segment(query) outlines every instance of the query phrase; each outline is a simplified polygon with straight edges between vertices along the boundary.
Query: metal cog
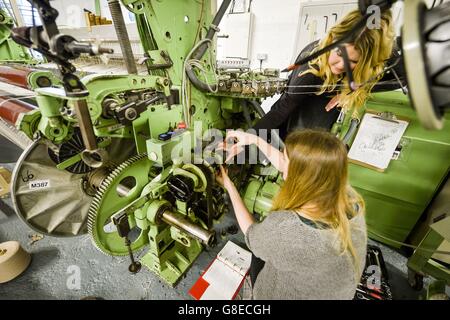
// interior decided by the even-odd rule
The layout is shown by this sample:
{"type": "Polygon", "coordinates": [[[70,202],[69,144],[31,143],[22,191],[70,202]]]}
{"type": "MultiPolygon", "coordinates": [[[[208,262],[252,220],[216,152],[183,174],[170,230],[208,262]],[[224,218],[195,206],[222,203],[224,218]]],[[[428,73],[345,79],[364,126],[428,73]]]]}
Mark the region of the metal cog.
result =
{"type": "MultiPolygon", "coordinates": [[[[55,162],[51,155],[50,148],[46,139],[40,138],[28,145],[16,163],[11,180],[11,198],[18,217],[34,230],[45,235],[56,237],[71,237],[85,234],[87,230],[88,211],[95,191],[90,188],[88,183],[89,175],[57,169],[55,162]]],[[[125,139],[113,138],[111,142],[106,148],[110,160],[105,164],[105,168],[113,168],[136,154],[135,144],[125,139]]],[[[92,173],[100,170],[96,169],[92,173]]]]}
{"type": "MultiPolygon", "coordinates": [[[[149,181],[149,173],[153,163],[147,158],[147,154],[142,154],[133,157],[125,161],[116,168],[102,183],[93,199],[88,212],[88,232],[91,236],[94,246],[103,253],[107,255],[120,256],[128,255],[128,251],[123,238],[119,237],[112,222],[110,222],[110,217],[119,210],[127,205],[139,197],[142,190],[149,181]],[[116,192],[117,185],[125,179],[130,177],[134,178],[136,183],[127,196],[121,196],[116,192]]],[[[145,230],[140,230],[140,233],[136,240],[131,243],[131,248],[133,251],[138,250],[144,246],[147,242],[145,230]]]]}
{"type": "Polygon", "coordinates": [[[82,184],[84,175],[76,174],[63,170],[57,169],[48,154],[48,147],[43,139],[38,139],[28,146],[16,163],[11,180],[11,197],[15,211],[19,218],[34,230],[47,236],[64,237],[71,237],[86,234],[86,222],[91,197],[85,193],[82,184]]]}
{"type": "MultiPolygon", "coordinates": [[[[69,159],[75,155],[82,152],[85,148],[82,138],[81,132],[79,128],[75,128],[74,132],[72,136],[68,141],[64,142],[59,145],[59,153],[57,154],[50,148],[48,149],[48,153],[51,159],[57,164],[59,164],[69,159]]],[[[89,172],[94,169],[81,160],[67,167],[65,170],[72,173],[77,174],[84,174],[89,172]]]]}

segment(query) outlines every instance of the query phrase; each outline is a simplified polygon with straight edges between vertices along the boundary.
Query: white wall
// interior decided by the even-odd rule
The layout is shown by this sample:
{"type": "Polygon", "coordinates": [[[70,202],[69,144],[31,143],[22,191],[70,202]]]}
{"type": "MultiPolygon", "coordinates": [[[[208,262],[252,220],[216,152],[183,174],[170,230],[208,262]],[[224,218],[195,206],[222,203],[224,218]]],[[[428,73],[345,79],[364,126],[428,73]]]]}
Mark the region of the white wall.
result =
{"type": "MultiPolygon", "coordinates": [[[[268,59],[263,62],[263,67],[277,68],[281,69],[290,64],[293,56],[299,22],[300,8],[302,4],[322,1],[324,0],[284,0],[280,1],[274,0],[253,0],[251,6],[251,11],[253,14],[252,37],[251,35],[249,54],[252,68],[259,68],[259,62],[256,57],[260,53],[264,53],[268,55],[268,59]]],[[[348,2],[348,0],[334,0],[335,4],[348,2]]],[[[221,33],[226,33],[226,30],[221,29],[221,33]]],[[[222,1],[218,0],[218,7],[222,1]]],[[[219,57],[222,52],[218,52],[219,57]]]]}
{"type": "MultiPolygon", "coordinates": [[[[263,63],[263,67],[268,66],[276,68],[283,68],[290,58],[290,52],[295,40],[295,34],[297,26],[297,18],[299,13],[301,0],[284,0],[280,1],[268,0],[253,0],[251,6],[251,11],[253,15],[253,22],[251,28],[251,36],[249,46],[249,57],[252,63],[252,68],[259,68],[259,63],[256,59],[256,55],[260,53],[267,53],[268,59],[263,63]]],[[[227,34],[226,24],[219,25],[221,34],[227,34]]],[[[220,48],[218,48],[218,56],[221,58],[226,58],[220,48]]],[[[218,6],[223,1],[219,0],[218,6]]]]}
{"type": "Polygon", "coordinates": [[[292,51],[295,40],[301,1],[297,0],[285,0],[281,1],[265,0],[254,0],[251,9],[254,14],[253,34],[250,47],[250,56],[253,68],[259,67],[259,62],[256,58],[257,54],[262,53],[267,54],[268,59],[263,62],[263,66],[282,69],[288,65],[292,55],[292,51]]]}

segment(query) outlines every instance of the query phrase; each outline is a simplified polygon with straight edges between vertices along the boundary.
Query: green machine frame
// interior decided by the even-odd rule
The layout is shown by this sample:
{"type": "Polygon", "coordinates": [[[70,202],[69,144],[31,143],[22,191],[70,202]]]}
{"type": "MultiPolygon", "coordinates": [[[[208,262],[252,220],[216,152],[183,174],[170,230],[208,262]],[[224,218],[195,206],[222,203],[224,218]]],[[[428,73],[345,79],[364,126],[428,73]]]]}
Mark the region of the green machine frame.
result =
{"type": "MultiPolygon", "coordinates": [[[[434,255],[439,253],[439,248],[445,243],[450,243],[450,216],[447,216],[442,220],[432,224],[427,233],[418,246],[411,257],[408,260],[408,280],[413,287],[417,289],[421,289],[423,285],[423,275],[430,275],[439,280],[445,281],[446,285],[450,287],[450,270],[441,260],[434,257],[434,255]]],[[[443,248],[448,248],[448,245],[443,248]]]]}
{"type": "MultiPolygon", "coordinates": [[[[193,210],[177,198],[169,207],[163,195],[169,190],[167,179],[171,176],[190,182],[205,197],[211,194],[207,177],[211,172],[200,170],[200,166],[185,167],[170,155],[177,143],[173,141],[162,141],[157,138],[183,122],[188,126],[180,137],[197,142],[206,129],[247,128],[257,119],[256,110],[252,110],[252,118],[246,122],[245,103],[271,96],[283,89],[278,74],[269,72],[244,77],[234,74],[214,75],[215,48],[211,45],[204,55],[195,61],[197,77],[205,83],[212,83],[216,78],[218,90],[202,91],[186,79],[185,72],[193,51],[212,26],[211,1],[197,2],[165,0],[122,0],[123,4],[136,15],[137,26],[146,56],[146,63],[149,75],[94,75],[81,79],[89,92],[86,98],[68,97],[61,88],[36,88],[39,108],[19,118],[17,126],[31,138],[39,136],[54,147],[69,142],[76,126],[81,122],[75,111],[84,100],[88,111],[82,121],[91,122],[93,138],[99,139],[98,148],[107,147],[110,138],[123,139],[136,144],[137,154],[118,166],[106,176],[103,183],[98,185],[98,191],[89,212],[89,228],[95,244],[105,253],[115,255],[127,255],[127,247],[116,233],[105,234],[104,228],[111,219],[125,217],[130,228],[138,227],[142,231],[137,240],[131,244],[131,250],[139,250],[146,244],[151,248],[142,259],[143,264],[174,286],[202,250],[200,242],[176,226],[189,226],[193,232],[206,229],[193,210]],[[145,101],[157,95],[176,99],[170,104],[164,98],[137,112],[129,107],[137,101],[145,101]],[[129,122],[123,123],[110,113],[129,108],[129,122]],[[137,183],[129,190],[123,184],[130,177],[137,183]],[[202,122],[198,135],[191,124],[196,121],[202,122]],[[237,93],[234,88],[242,89],[237,93]]],[[[367,110],[380,113],[387,112],[409,120],[409,125],[399,145],[400,154],[397,160],[393,160],[383,173],[355,164],[350,164],[350,183],[366,200],[368,233],[371,238],[396,247],[408,241],[414,228],[424,214],[441,186],[448,177],[450,153],[450,128],[448,124],[440,131],[426,131],[420,124],[407,98],[399,91],[375,94],[366,106],[367,110]]],[[[273,195],[280,189],[281,177],[273,168],[257,165],[252,168],[249,180],[239,182],[245,203],[250,211],[261,214],[261,219],[269,212],[273,195]]],[[[55,166],[62,170],[84,159],[80,153],[55,166]]],[[[343,125],[348,126],[349,117],[343,125]]]]}
{"type": "Polygon", "coordinates": [[[450,235],[450,220],[448,216],[441,221],[425,226],[425,234],[422,239],[415,240],[417,227],[427,217],[430,207],[441,194],[448,182],[448,178],[450,166],[450,127],[448,114],[442,131],[431,131],[424,129],[419,122],[417,115],[410,106],[408,98],[398,91],[374,94],[372,99],[367,104],[367,109],[376,112],[390,112],[400,118],[408,120],[409,124],[403,136],[397,149],[400,153],[397,160],[391,160],[389,166],[383,173],[355,164],[350,164],[350,182],[363,197],[366,203],[366,218],[369,237],[373,239],[397,248],[407,245],[419,246],[408,260],[409,285],[417,289],[421,289],[423,282],[422,275],[430,275],[437,279],[446,281],[450,285],[450,268],[438,260],[432,259],[433,252],[437,251],[444,241],[449,241],[450,235]]]}
{"type": "Polygon", "coordinates": [[[450,180],[447,179],[446,183],[441,187],[437,195],[427,209],[427,214],[425,219],[421,219],[421,222],[415,227],[413,236],[411,238],[411,243],[418,247],[413,252],[408,261],[408,279],[411,285],[417,289],[421,289],[423,285],[423,275],[431,275],[440,282],[450,286],[450,270],[448,267],[450,264],[450,256],[444,253],[450,251],[450,216],[449,212],[450,206],[450,180]]]}
{"type": "MultiPolygon", "coordinates": [[[[86,225],[95,246],[105,254],[121,256],[148,247],[147,251],[140,261],[169,284],[174,286],[203,250],[203,245],[212,245],[214,240],[213,221],[219,219],[224,210],[222,191],[214,182],[214,164],[195,160],[197,148],[203,156],[204,143],[215,143],[204,134],[209,129],[220,131],[229,128],[245,128],[252,125],[260,112],[252,102],[279,93],[285,82],[274,70],[255,72],[247,70],[234,73],[221,72],[219,77],[214,70],[215,50],[214,41],[210,41],[204,54],[195,59],[191,57],[212,26],[213,14],[210,1],[199,2],[158,0],[122,0],[123,5],[136,15],[137,26],[145,53],[148,75],[129,74],[119,75],[89,75],[79,79],[89,94],[85,96],[69,96],[61,86],[34,88],[39,108],[20,116],[15,125],[31,139],[41,138],[52,153],[56,168],[68,171],[79,163],[87,164],[90,171],[82,172],[83,186],[93,194],[86,225]],[[136,152],[123,162],[117,163],[107,157],[107,151],[116,139],[136,147],[136,152]],[[186,64],[195,63],[195,74],[202,83],[213,83],[219,90],[200,90],[185,77],[186,64]],[[71,150],[69,157],[59,161],[61,148],[72,144],[80,133],[86,150],[71,150]],[[136,239],[128,240],[126,229],[135,230],[139,233],[136,239]],[[177,132],[176,138],[165,140],[160,137],[169,132],[177,132]],[[185,190],[186,185],[192,190],[192,195],[185,190]]],[[[113,20],[120,15],[117,1],[111,1],[113,20]]],[[[127,64],[132,59],[125,57],[127,64]]]]}
{"type": "Polygon", "coordinates": [[[14,23],[12,18],[8,16],[6,12],[0,9],[0,63],[4,62],[27,63],[32,63],[33,59],[26,48],[23,47],[14,42],[11,38],[11,28],[13,27],[14,23]]]}
{"type": "Polygon", "coordinates": [[[368,231],[371,238],[398,248],[402,246],[397,242],[405,242],[413,229],[447,177],[450,163],[450,126],[446,125],[442,131],[428,131],[421,126],[414,111],[409,104],[408,98],[399,91],[374,94],[372,99],[367,103],[366,109],[377,113],[389,112],[397,116],[409,120],[409,124],[401,140],[398,148],[400,154],[397,160],[391,160],[389,166],[383,173],[355,164],[350,164],[349,174],[351,184],[363,197],[366,202],[368,231]]]}

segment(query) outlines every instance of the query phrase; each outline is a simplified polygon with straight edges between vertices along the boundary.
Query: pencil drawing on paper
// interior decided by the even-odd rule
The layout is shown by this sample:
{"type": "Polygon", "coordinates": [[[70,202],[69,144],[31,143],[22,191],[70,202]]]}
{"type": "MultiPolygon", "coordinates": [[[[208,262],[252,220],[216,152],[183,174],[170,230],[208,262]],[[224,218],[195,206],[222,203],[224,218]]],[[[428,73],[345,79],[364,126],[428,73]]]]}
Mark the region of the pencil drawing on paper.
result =
{"type": "Polygon", "coordinates": [[[369,141],[362,141],[359,145],[359,150],[362,152],[374,151],[377,152],[385,152],[386,148],[389,144],[387,140],[391,138],[393,136],[395,136],[398,130],[397,129],[393,129],[388,133],[374,133],[373,135],[369,141]]]}

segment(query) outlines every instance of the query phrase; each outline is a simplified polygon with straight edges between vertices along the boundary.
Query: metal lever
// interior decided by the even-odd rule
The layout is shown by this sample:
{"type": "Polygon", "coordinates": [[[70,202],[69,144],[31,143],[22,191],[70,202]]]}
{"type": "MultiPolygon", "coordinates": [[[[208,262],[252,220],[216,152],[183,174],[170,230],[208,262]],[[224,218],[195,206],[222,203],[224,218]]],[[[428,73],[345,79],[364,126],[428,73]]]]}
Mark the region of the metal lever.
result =
{"type": "Polygon", "coordinates": [[[141,267],[141,263],[134,260],[134,257],[131,248],[131,242],[128,238],[128,235],[131,230],[130,231],[130,226],[128,221],[128,217],[126,213],[124,212],[123,212],[118,215],[114,216],[112,219],[114,224],[116,225],[119,236],[125,238],[125,244],[127,247],[131,262],[131,263],[128,269],[130,272],[134,274],[140,271],[141,267]]]}
{"type": "Polygon", "coordinates": [[[97,145],[97,141],[94,132],[93,127],[90,116],[87,103],[85,99],[74,100],[74,107],[81,133],[84,145],[86,149],[81,153],[81,157],[84,162],[89,166],[94,168],[98,168],[102,166],[107,158],[107,154],[105,150],[99,149],[97,145]]]}

